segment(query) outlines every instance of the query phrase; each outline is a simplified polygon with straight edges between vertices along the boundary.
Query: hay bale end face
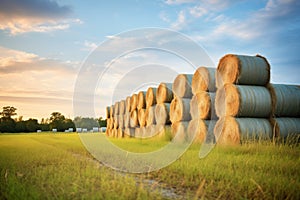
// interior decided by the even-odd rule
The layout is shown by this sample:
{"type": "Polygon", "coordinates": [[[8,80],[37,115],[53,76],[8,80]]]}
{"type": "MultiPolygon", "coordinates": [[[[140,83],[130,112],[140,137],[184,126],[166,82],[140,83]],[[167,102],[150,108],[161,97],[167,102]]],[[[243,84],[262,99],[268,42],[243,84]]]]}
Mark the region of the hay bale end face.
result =
{"type": "Polygon", "coordinates": [[[270,77],[270,66],[266,58],[258,55],[256,56],[252,56],[238,55],[228,54],[223,57],[219,62],[217,70],[216,80],[216,84],[218,88],[222,87],[224,84],[228,83],[246,85],[257,85],[264,86],[269,83],[270,77]]]}
{"type": "Polygon", "coordinates": [[[190,102],[191,100],[187,98],[183,98],[175,97],[172,101],[170,105],[170,121],[173,123],[181,121],[187,121],[191,120],[190,109],[190,102]]]}
{"type": "Polygon", "coordinates": [[[156,95],[156,99],[157,103],[170,103],[173,99],[172,83],[160,83],[159,87],[158,87],[156,95]]]}
{"type": "Polygon", "coordinates": [[[140,127],[142,127],[146,126],[146,115],[145,114],[146,110],[144,109],[139,109],[138,112],[138,120],[140,127]]]}
{"type": "Polygon", "coordinates": [[[174,94],[179,97],[184,98],[191,98],[193,94],[192,95],[192,90],[191,86],[192,82],[193,74],[179,74],[175,79],[172,87],[174,94]]]}
{"type": "Polygon", "coordinates": [[[151,107],[146,108],[145,115],[146,125],[148,128],[148,126],[156,124],[155,113],[155,106],[151,106],[151,107]]]}
{"type": "Polygon", "coordinates": [[[216,123],[216,120],[206,120],[198,119],[194,119],[189,122],[189,123],[187,131],[187,137],[188,141],[192,141],[195,143],[203,143],[205,139],[209,142],[215,142],[214,137],[213,131],[216,123]],[[214,138],[207,138],[207,140],[206,137],[212,137],[214,138]]]}
{"type": "Polygon", "coordinates": [[[109,106],[107,106],[106,109],[106,119],[110,118],[111,117],[110,112],[111,107],[109,106]]]}
{"type": "Polygon", "coordinates": [[[137,109],[137,106],[138,98],[137,94],[133,94],[130,98],[130,112],[131,112],[137,109]]]}
{"type": "Polygon", "coordinates": [[[133,110],[132,112],[131,110],[130,117],[130,126],[131,128],[135,128],[135,127],[139,126],[138,119],[138,117],[137,110],[133,110]]]}
{"type": "Polygon", "coordinates": [[[127,97],[126,98],[125,102],[126,106],[125,104],[126,112],[130,112],[131,110],[131,99],[130,101],[131,97],[129,96],[127,97]]]}
{"type": "Polygon", "coordinates": [[[183,143],[187,141],[187,130],[189,122],[190,121],[179,121],[181,122],[176,122],[171,125],[172,140],[172,142],[177,143],[183,143]]]}
{"type": "Polygon", "coordinates": [[[114,116],[119,115],[119,102],[115,102],[114,107],[114,116]]]}
{"type": "Polygon", "coordinates": [[[171,124],[170,117],[169,118],[170,108],[170,103],[159,103],[161,104],[157,104],[155,108],[155,113],[156,123],[160,125],[171,124]]]}
{"type": "Polygon", "coordinates": [[[216,119],[215,106],[215,93],[210,93],[203,91],[202,91],[193,96],[190,103],[190,110],[191,118],[194,119],[216,119]]]}
{"type": "Polygon", "coordinates": [[[215,68],[199,67],[195,72],[192,79],[192,85],[191,83],[192,88],[192,92],[194,95],[202,91],[213,92],[217,91],[216,90],[215,77],[215,73],[216,69],[215,68]]]}
{"type": "Polygon", "coordinates": [[[137,96],[137,109],[142,109],[146,108],[146,91],[140,91],[137,96]]]}
{"type": "Polygon", "coordinates": [[[123,116],[124,123],[124,127],[127,128],[130,126],[130,113],[126,111],[124,115],[123,116]]]}
{"type": "Polygon", "coordinates": [[[146,107],[148,107],[152,106],[156,104],[156,98],[157,88],[150,87],[147,89],[146,96],[146,107]]]}
{"type": "Polygon", "coordinates": [[[121,100],[119,103],[119,115],[123,115],[125,112],[126,108],[126,104],[125,100],[121,100]]]}

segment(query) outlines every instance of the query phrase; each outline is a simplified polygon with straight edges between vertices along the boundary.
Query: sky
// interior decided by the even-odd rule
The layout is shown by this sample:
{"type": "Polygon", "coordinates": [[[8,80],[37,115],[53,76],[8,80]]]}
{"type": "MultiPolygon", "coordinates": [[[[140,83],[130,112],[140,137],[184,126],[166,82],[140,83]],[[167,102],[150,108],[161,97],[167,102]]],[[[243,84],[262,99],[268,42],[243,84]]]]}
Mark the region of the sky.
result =
{"type": "Polygon", "coordinates": [[[98,117],[105,117],[105,107],[134,93],[145,89],[150,86],[155,86],[162,82],[172,81],[178,73],[193,73],[196,66],[207,66],[216,67],[220,58],[229,53],[248,55],[260,54],[266,57],[271,65],[271,83],[295,84],[300,85],[300,54],[300,1],[296,0],[152,0],[115,0],[111,1],[95,0],[84,1],[74,0],[0,0],[0,107],[13,106],[17,108],[17,114],[25,119],[32,118],[49,118],[52,112],[57,111],[71,118],[75,116],[98,117]],[[198,60],[193,60],[197,52],[201,54],[198,60]],[[192,60],[193,68],[188,61],[186,57],[192,60]],[[180,57],[176,52],[185,55],[180,57]],[[167,52],[161,48],[167,48],[167,52]],[[155,48],[145,48],[150,46],[155,48]]]}

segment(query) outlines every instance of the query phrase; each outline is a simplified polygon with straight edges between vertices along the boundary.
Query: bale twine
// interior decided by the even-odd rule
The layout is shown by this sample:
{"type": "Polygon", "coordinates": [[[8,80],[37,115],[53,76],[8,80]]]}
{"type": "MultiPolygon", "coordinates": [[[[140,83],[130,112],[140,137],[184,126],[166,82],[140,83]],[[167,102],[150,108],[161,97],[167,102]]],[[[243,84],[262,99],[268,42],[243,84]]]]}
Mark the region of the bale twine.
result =
{"type": "Polygon", "coordinates": [[[270,66],[266,58],[259,55],[255,56],[251,56],[239,55],[228,54],[223,57],[219,62],[217,70],[216,83],[218,88],[222,87],[224,84],[229,83],[245,85],[258,85],[263,86],[269,83],[270,77],[270,66]]]}
{"type": "Polygon", "coordinates": [[[157,88],[150,87],[147,89],[146,96],[146,107],[148,107],[152,106],[156,104],[156,98],[157,88]]]}
{"type": "Polygon", "coordinates": [[[240,144],[240,142],[244,140],[255,139],[263,140],[264,139],[270,139],[272,136],[272,127],[269,121],[269,120],[262,118],[236,118],[228,116],[227,117],[223,117],[219,119],[216,123],[214,131],[215,137],[218,144],[227,144],[231,145],[240,144]]]}
{"type": "Polygon", "coordinates": [[[179,121],[181,122],[176,122],[171,125],[171,129],[172,139],[173,137],[172,141],[178,143],[182,143],[187,141],[187,130],[189,122],[190,121],[179,121]]]}
{"type": "Polygon", "coordinates": [[[138,126],[139,124],[138,123],[138,119],[137,110],[133,110],[132,112],[131,110],[130,117],[130,127],[134,128],[138,126]]]}
{"type": "Polygon", "coordinates": [[[111,107],[109,106],[107,106],[106,109],[106,119],[110,118],[111,114],[110,116],[110,111],[111,107]]]}
{"type": "Polygon", "coordinates": [[[124,115],[123,114],[124,128],[128,128],[130,125],[130,113],[126,111],[124,115]]]}
{"type": "Polygon", "coordinates": [[[119,115],[119,102],[115,102],[114,107],[114,116],[119,115]]]}
{"type": "Polygon", "coordinates": [[[170,112],[170,103],[160,103],[155,106],[155,114],[156,124],[162,125],[169,124],[171,123],[169,114],[170,112]]]}
{"type": "Polygon", "coordinates": [[[130,112],[131,110],[131,97],[129,96],[127,97],[126,98],[125,102],[126,106],[125,104],[126,112],[130,112]]]}
{"type": "Polygon", "coordinates": [[[119,115],[123,115],[125,112],[126,108],[126,104],[125,100],[121,100],[119,103],[119,115]]]}
{"type": "Polygon", "coordinates": [[[137,94],[133,94],[130,99],[130,112],[137,109],[137,103],[138,99],[137,94]]]}
{"type": "MultiPolygon", "coordinates": [[[[215,124],[216,124],[216,120],[206,120],[198,119],[194,119],[189,122],[189,123],[187,131],[187,137],[188,141],[192,141],[192,139],[194,143],[203,143],[206,138],[206,137],[210,136],[210,137],[214,137],[214,133],[213,135],[215,124]]],[[[207,141],[212,141],[213,143],[214,139],[212,138],[211,139],[207,139],[207,141]]]]}
{"type": "Polygon", "coordinates": [[[192,83],[193,74],[179,74],[175,79],[172,87],[174,94],[179,97],[184,98],[191,98],[193,94],[192,93],[191,85],[192,83]]]}
{"type": "Polygon", "coordinates": [[[158,87],[156,95],[156,99],[157,103],[169,103],[171,102],[173,98],[172,83],[160,83],[159,87],[158,87]]]}
{"type": "Polygon", "coordinates": [[[111,119],[114,115],[114,105],[111,105],[110,108],[110,117],[111,119]]]}
{"type": "Polygon", "coordinates": [[[137,109],[141,109],[146,108],[146,91],[141,91],[138,93],[137,100],[137,109]]]}
{"type": "Polygon", "coordinates": [[[146,125],[146,121],[145,112],[147,110],[143,109],[139,109],[138,112],[138,120],[140,127],[144,127],[146,125]]]}
{"type": "Polygon", "coordinates": [[[170,105],[170,121],[173,123],[181,121],[187,121],[191,120],[190,109],[190,99],[184,98],[175,97],[172,101],[170,105]]]}
{"type": "Polygon", "coordinates": [[[146,125],[147,127],[151,125],[156,124],[155,113],[155,106],[151,106],[151,107],[146,108],[145,115],[146,125]]]}
{"type": "Polygon", "coordinates": [[[272,114],[273,116],[282,117],[300,117],[300,90],[299,86],[293,85],[273,84],[269,84],[268,87],[270,91],[272,99],[272,114]]]}
{"type": "Polygon", "coordinates": [[[220,117],[224,116],[245,117],[269,117],[271,113],[272,106],[271,100],[271,96],[269,91],[266,87],[258,86],[251,86],[227,84],[216,92],[216,96],[215,103],[216,114],[220,117]]]}
{"type": "Polygon", "coordinates": [[[134,137],[135,129],[136,128],[128,128],[130,127],[124,129],[124,135],[126,135],[130,137],[134,137]]]}
{"type": "Polygon", "coordinates": [[[216,69],[215,68],[199,67],[195,72],[193,76],[192,81],[191,88],[192,86],[192,92],[194,95],[202,91],[213,92],[217,91],[216,90],[215,79],[215,73],[216,69]]]}
{"type": "Polygon", "coordinates": [[[300,133],[300,118],[274,118],[270,120],[273,128],[274,133],[276,137],[285,138],[293,136],[298,136],[300,133]]]}
{"type": "Polygon", "coordinates": [[[123,138],[124,137],[124,133],[123,128],[120,128],[120,126],[117,130],[118,139],[119,138],[123,138]]]}
{"type": "Polygon", "coordinates": [[[190,110],[191,118],[194,119],[216,119],[215,106],[215,93],[211,93],[203,91],[201,91],[193,96],[190,103],[190,110]]]}

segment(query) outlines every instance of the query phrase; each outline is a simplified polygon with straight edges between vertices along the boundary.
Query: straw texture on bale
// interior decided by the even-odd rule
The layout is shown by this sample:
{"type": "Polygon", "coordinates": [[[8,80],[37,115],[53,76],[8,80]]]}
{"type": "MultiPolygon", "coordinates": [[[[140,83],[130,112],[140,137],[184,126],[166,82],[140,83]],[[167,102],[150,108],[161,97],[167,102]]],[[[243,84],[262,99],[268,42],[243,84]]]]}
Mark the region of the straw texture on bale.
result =
{"type": "Polygon", "coordinates": [[[172,87],[174,94],[179,97],[184,98],[191,98],[193,94],[192,95],[192,90],[191,86],[192,82],[193,74],[179,74],[175,79],[172,87]]]}
{"type": "Polygon", "coordinates": [[[172,137],[173,137],[172,141],[178,143],[182,143],[187,141],[187,130],[189,122],[190,121],[179,121],[181,122],[176,122],[171,125],[171,127],[172,137]]]}
{"type": "Polygon", "coordinates": [[[191,120],[190,109],[190,102],[191,100],[187,98],[181,98],[175,97],[172,101],[170,105],[170,121],[173,123],[181,121],[187,121],[191,120]]]}
{"type": "Polygon", "coordinates": [[[139,125],[138,122],[138,117],[137,110],[133,110],[132,112],[131,110],[130,117],[130,127],[134,128],[138,126],[139,125]]]}
{"type": "Polygon", "coordinates": [[[123,138],[124,137],[124,133],[122,128],[119,127],[117,130],[118,139],[119,138],[123,138]]]}
{"type": "MultiPolygon", "coordinates": [[[[206,120],[198,119],[194,119],[189,122],[189,123],[187,131],[187,137],[188,141],[192,141],[192,139],[194,143],[203,143],[206,138],[208,135],[212,137],[214,137],[214,133],[213,135],[215,124],[216,124],[216,120],[206,120]]],[[[211,139],[211,142],[215,141],[213,140],[215,139],[211,139]]]]}
{"type": "Polygon", "coordinates": [[[118,128],[119,126],[119,118],[118,120],[119,116],[120,115],[114,115],[116,116],[112,119],[114,119],[113,122],[113,126],[114,128],[118,128]]]}
{"type": "Polygon", "coordinates": [[[172,139],[170,138],[171,137],[167,138],[166,137],[167,136],[171,136],[171,130],[172,132],[171,125],[164,125],[160,124],[159,126],[159,124],[155,126],[155,134],[158,135],[159,138],[161,138],[165,137],[166,139],[172,139]]]}
{"type": "Polygon", "coordinates": [[[217,91],[216,90],[215,79],[215,73],[216,69],[215,68],[199,67],[195,72],[193,76],[192,81],[191,88],[192,86],[192,92],[194,95],[202,91],[213,92],[217,91]]]}
{"type": "Polygon", "coordinates": [[[106,120],[107,126],[106,124],[107,129],[111,129],[112,128],[111,125],[111,118],[107,118],[106,120]]]}
{"type": "Polygon", "coordinates": [[[124,127],[127,128],[130,126],[130,113],[126,111],[124,115],[123,114],[124,127]]]}
{"type": "Polygon", "coordinates": [[[170,103],[159,103],[161,104],[157,104],[155,108],[155,113],[156,123],[162,125],[166,124],[170,124],[171,123],[169,115],[170,111],[170,103]]]}
{"type": "Polygon", "coordinates": [[[146,124],[145,109],[139,109],[138,112],[138,120],[140,127],[144,127],[146,124]]]}
{"type": "Polygon", "coordinates": [[[217,90],[215,102],[216,115],[220,117],[224,116],[245,117],[270,117],[272,107],[271,102],[271,96],[269,91],[266,87],[258,86],[251,86],[227,84],[222,88],[217,90]]]}
{"type": "Polygon", "coordinates": [[[110,111],[111,107],[109,106],[107,106],[106,109],[106,119],[110,118],[111,114],[110,116],[110,111]]]}
{"type": "Polygon", "coordinates": [[[146,107],[148,107],[152,106],[156,104],[156,98],[157,88],[150,87],[147,89],[146,96],[146,107]]]}
{"type": "Polygon", "coordinates": [[[278,117],[300,117],[300,87],[295,85],[272,84],[269,84],[268,87],[271,93],[272,99],[272,115],[278,117]]]}
{"type": "Polygon", "coordinates": [[[133,137],[135,136],[135,128],[125,128],[124,130],[124,134],[128,136],[133,137]]]}
{"type": "Polygon", "coordinates": [[[173,98],[172,83],[160,83],[159,87],[158,87],[156,95],[156,99],[157,103],[169,103],[171,102],[173,98]]]}
{"type": "Polygon", "coordinates": [[[126,104],[125,100],[121,100],[119,103],[119,115],[123,115],[125,112],[126,108],[126,104]]]}
{"type": "Polygon", "coordinates": [[[118,120],[119,128],[124,128],[124,115],[118,115],[118,120]]]}
{"type": "Polygon", "coordinates": [[[137,100],[137,109],[141,109],[146,108],[146,91],[141,91],[138,93],[137,100]]]}
{"type": "Polygon", "coordinates": [[[300,118],[274,118],[270,120],[273,127],[274,132],[276,137],[285,138],[289,136],[300,135],[300,118]]]}
{"type": "Polygon", "coordinates": [[[203,91],[201,91],[193,96],[190,103],[190,110],[191,118],[194,119],[199,119],[197,118],[204,119],[216,119],[215,106],[215,93],[211,93],[203,91]]]}
{"type": "Polygon", "coordinates": [[[133,94],[130,98],[130,112],[137,109],[137,104],[138,98],[137,94],[133,94]]]}
{"type": "Polygon", "coordinates": [[[270,77],[270,66],[266,58],[259,55],[255,56],[251,56],[239,55],[228,54],[223,57],[220,61],[217,69],[216,84],[218,88],[222,87],[224,84],[229,83],[245,85],[257,85],[264,86],[269,83],[270,77]]]}
{"type": "Polygon", "coordinates": [[[114,116],[119,115],[119,102],[115,102],[114,107],[114,116]]]}
{"type": "Polygon", "coordinates": [[[142,138],[143,136],[143,129],[139,127],[136,127],[134,131],[134,134],[136,138],[142,138]]]}
{"type": "Polygon", "coordinates": [[[226,116],[228,117],[223,117],[218,120],[215,126],[214,132],[216,140],[218,144],[226,144],[224,145],[239,144],[242,140],[255,139],[268,139],[272,138],[272,127],[269,121],[269,120],[262,118],[237,118],[226,116]]]}
{"type": "Polygon", "coordinates": [[[111,105],[110,108],[110,117],[111,119],[114,115],[114,105],[111,105]]]}
{"type": "Polygon", "coordinates": [[[131,110],[131,99],[130,101],[131,97],[129,96],[127,97],[126,98],[125,102],[126,106],[125,104],[126,112],[130,112],[131,110]]]}
{"type": "Polygon", "coordinates": [[[112,129],[112,133],[111,136],[113,137],[117,137],[118,133],[117,128],[113,128],[115,129],[112,129]]]}
{"type": "Polygon", "coordinates": [[[146,108],[145,114],[146,124],[147,127],[151,125],[156,124],[155,113],[155,106],[151,106],[151,107],[146,108]]]}

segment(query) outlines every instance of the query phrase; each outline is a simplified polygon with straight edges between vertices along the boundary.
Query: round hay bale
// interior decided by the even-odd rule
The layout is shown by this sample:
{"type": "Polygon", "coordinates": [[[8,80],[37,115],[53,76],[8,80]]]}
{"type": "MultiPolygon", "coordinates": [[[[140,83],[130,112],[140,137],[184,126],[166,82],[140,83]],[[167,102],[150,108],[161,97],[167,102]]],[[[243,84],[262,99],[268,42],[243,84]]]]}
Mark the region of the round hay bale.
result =
{"type": "Polygon", "coordinates": [[[214,131],[215,137],[218,144],[233,145],[239,144],[245,140],[253,140],[251,139],[259,140],[270,139],[272,136],[272,127],[268,119],[261,118],[236,118],[228,116],[227,117],[223,117],[219,119],[216,123],[214,131]]]}
{"type": "Polygon", "coordinates": [[[145,112],[147,110],[143,109],[139,109],[138,112],[138,120],[140,127],[144,127],[146,125],[146,121],[145,112]]]}
{"type": "Polygon", "coordinates": [[[142,128],[138,127],[136,127],[134,132],[135,138],[142,138],[143,137],[143,133],[142,128]]]}
{"type": "Polygon", "coordinates": [[[111,114],[110,116],[110,111],[111,107],[109,106],[107,106],[106,109],[106,119],[110,118],[111,114]]]}
{"type": "Polygon", "coordinates": [[[285,138],[293,136],[299,136],[300,132],[300,118],[274,118],[270,120],[274,131],[275,137],[285,138]]]}
{"type": "Polygon", "coordinates": [[[125,100],[121,100],[119,103],[119,115],[123,115],[125,112],[126,108],[126,104],[125,100]]]}
{"type": "Polygon", "coordinates": [[[172,83],[160,83],[160,84],[157,90],[156,96],[156,100],[157,104],[160,103],[170,103],[173,99],[172,83]]]}
{"type": "Polygon", "coordinates": [[[172,101],[170,105],[170,121],[173,123],[181,121],[187,121],[191,120],[190,109],[190,103],[191,99],[183,98],[181,98],[175,97],[172,101]]]}
{"type": "Polygon", "coordinates": [[[155,126],[155,136],[156,134],[158,138],[164,139],[168,141],[170,141],[172,138],[172,130],[171,125],[165,125],[159,124],[155,126]]]}
{"type": "Polygon", "coordinates": [[[271,113],[272,107],[271,96],[269,91],[266,87],[258,86],[251,86],[227,84],[217,91],[216,95],[215,104],[216,113],[218,117],[226,116],[241,117],[269,117],[271,113]]]}
{"type": "Polygon", "coordinates": [[[210,93],[203,91],[201,91],[193,96],[190,103],[190,110],[191,118],[194,119],[216,119],[215,106],[215,93],[210,93]]]}
{"type": "Polygon", "coordinates": [[[111,137],[117,137],[118,135],[118,133],[117,128],[113,128],[112,130],[112,134],[111,137]]]}
{"type": "Polygon", "coordinates": [[[117,130],[117,134],[118,136],[116,137],[120,138],[123,138],[124,137],[124,133],[123,128],[120,128],[120,126],[117,130]]]}
{"type": "Polygon", "coordinates": [[[119,128],[122,128],[123,130],[124,126],[124,115],[118,115],[118,120],[119,128]]]}
{"type": "Polygon", "coordinates": [[[139,126],[138,121],[138,119],[137,110],[133,110],[132,112],[131,110],[130,117],[130,127],[134,128],[138,126],[139,126]]]}
{"type": "Polygon", "coordinates": [[[114,128],[114,117],[113,117],[109,118],[109,120],[107,122],[110,129],[114,128]]]}
{"type": "Polygon", "coordinates": [[[126,112],[130,112],[131,110],[131,97],[129,96],[127,97],[126,98],[125,103],[126,105],[125,106],[126,112]]]}
{"type": "Polygon", "coordinates": [[[172,142],[179,143],[183,143],[187,141],[187,130],[189,122],[190,121],[179,121],[181,122],[176,122],[171,125],[171,129],[172,139],[173,137],[172,142]]]}
{"type": "Polygon", "coordinates": [[[138,93],[137,100],[137,109],[142,109],[146,108],[146,91],[141,91],[138,93]]]}
{"type": "Polygon", "coordinates": [[[155,106],[151,106],[151,107],[146,108],[145,115],[146,125],[147,127],[151,125],[156,124],[155,113],[155,106]]]}
{"type": "Polygon", "coordinates": [[[119,115],[119,102],[115,102],[114,107],[114,116],[119,115]]]}
{"type": "Polygon", "coordinates": [[[138,98],[137,94],[133,94],[130,99],[130,112],[132,112],[132,111],[137,109],[137,104],[138,98]]]}
{"type": "Polygon", "coordinates": [[[224,84],[228,83],[246,85],[257,85],[264,86],[269,83],[270,77],[270,66],[266,58],[259,55],[255,56],[238,55],[228,54],[223,57],[219,62],[217,70],[216,83],[218,88],[222,87],[224,84]]]}
{"type": "Polygon", "coordinates": [[[135,132],[135,128],[128,128],[130,127],[124,129],[124,135],[126,135],[130,137],[134,137],[135,135],[134,136],[135,132]]]}
{"type": "Polygon", "coordinates": [[[187,131],[187,137],[188,141],[192,141],[195,143],[203,143],[205,139],[208,141],[214,141],[214,139],[206,139],[206,137],[211,136],[209,137],[214,137],[213,131],[216,123],[216,120],[206,120],[198,119],[194,119],[189,122],[189,123],[187,131]]]}
{"type": "Polygon", "coordinates": [[[156,98],[157,88],[150,87],[147,89],[146,96],[146,107],[148,107],[152,106],[156,104],[156,98]]]}
{"type": "Polygon", "coordinates": [[[114,105],[111,105],[110,108],[110,118],[114,117],[114,105]]]}
{"type": "Polygon", "coordinates": [[[270,91],[272,99],[272,115],[278,117],[300,117],[300,90],[299,86],[294,85],[274,84],[269,84],[268,87],[270,91]]]}
{"type": "Polygon", "coordinates": [[[172,87],[174,94],[179,97],[184,98],[191,98],[193,94],[192,93],[191,85],[192,83],[193,74],[179,74],[175,79],[172,87]]]}
{"type": "Polygon", "coordinates": [[[111,129],[111,118],[107,118],[106,120],[107,126],[106,124],[107,129],[111,129]]]}
{"type": "Polygon", "coordinates": [[[115,117],[113,119],[113,128],[117,129],[119,126],[119,118],[118,120],[119,116],[120,115],[115,115],[115,117]]]}
{"type": "Polygon", "coordinates": [[[215,77],[215,73],[216,69],[215,68],[199,67],[195,72],[193,76],[192,81],[191,88],[192,86],[192,92],[194,95],[202,91],[213,92],[217,91],[216,90],[215,77]]]}
{"type": "Polygon", "coordinates": [[[162,125],[169,124],[171,123],[169,115],[170,111],[170,103],[160,103],[155,106],[155,114],[156,124],[158,124],[162,125]]]}
{"type": "Polygon", "coordinates": [[[130,113],[126,111],[124,115],[123,114],[124,127],[127,128],[130,126],[130,113]]]}

